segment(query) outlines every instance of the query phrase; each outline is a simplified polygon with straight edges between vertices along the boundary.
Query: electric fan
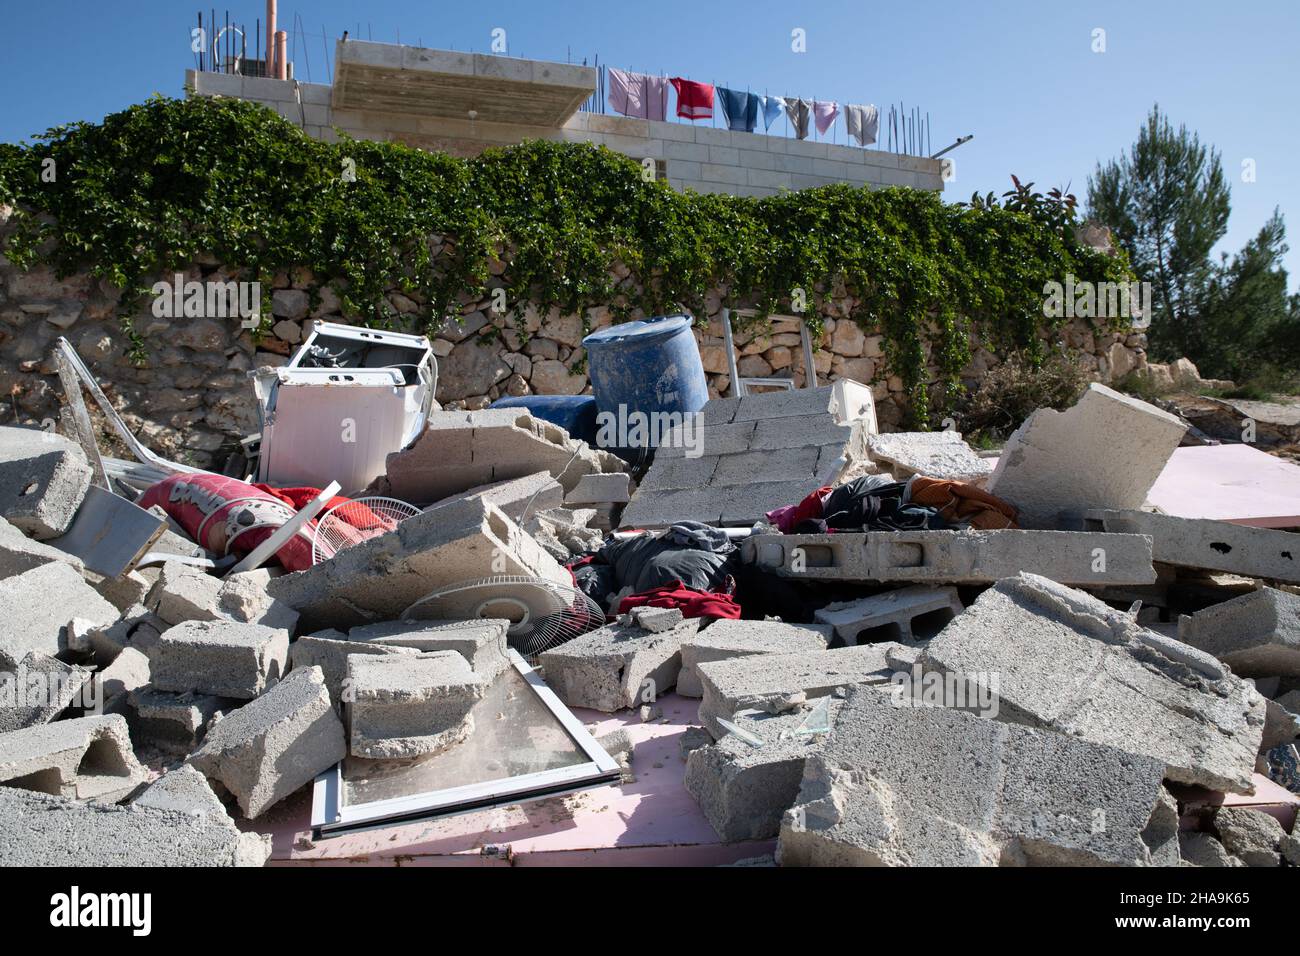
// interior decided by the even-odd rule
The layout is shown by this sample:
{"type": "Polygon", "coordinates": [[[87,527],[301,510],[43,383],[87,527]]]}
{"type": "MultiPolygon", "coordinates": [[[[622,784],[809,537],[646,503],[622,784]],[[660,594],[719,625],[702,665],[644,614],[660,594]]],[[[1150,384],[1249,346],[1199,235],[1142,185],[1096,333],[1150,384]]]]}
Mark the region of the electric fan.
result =
{"type": "Polygon", "coordinates": [[[597,604],[579,589],[536,577],[500,575],[462,582],[440,588],[421,598],[403,612],[402,620],[444,619],[449,620],[505,619],[511,622],[506,636],[508,644],[531,663],[537,655],[606,624],[605,616],[597,604]]]}
{"type": "Polygon", "coordinates": [[[351,499],[328,510],[317,521],[313,539],[313,564],[318,564],[333,557],[341,551],[368,539],[392,531],[404,520],[421,513],[419,508],[398,499],[372,496],[351,499]]]}

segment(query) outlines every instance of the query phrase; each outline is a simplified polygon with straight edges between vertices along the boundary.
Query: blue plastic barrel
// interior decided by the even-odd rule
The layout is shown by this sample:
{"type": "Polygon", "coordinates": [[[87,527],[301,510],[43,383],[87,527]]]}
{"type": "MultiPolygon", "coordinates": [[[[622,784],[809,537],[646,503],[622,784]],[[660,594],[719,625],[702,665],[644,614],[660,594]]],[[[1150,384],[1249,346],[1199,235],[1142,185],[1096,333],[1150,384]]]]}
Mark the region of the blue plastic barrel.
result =
{"type": "Polygon", "coordinates": [[[525,408],[534,416],[562,427],[573,437],[594,445],[597,433],[597,410],[596,399],[590,395],[528,395],[524,396],[501,398],[491,404],[491,408],[525,408]]]}
{"type": "Polygon", "coordinates": [[[708,400],[707,382],[696,342],[691,330],[693,318],[685,313],[617,324],[590,334],[583,340],[588,356],[589,374],[599,412],[617,415],[635,411],[646,414],[657,412],[691,413],[701,410],[708,400]]]}

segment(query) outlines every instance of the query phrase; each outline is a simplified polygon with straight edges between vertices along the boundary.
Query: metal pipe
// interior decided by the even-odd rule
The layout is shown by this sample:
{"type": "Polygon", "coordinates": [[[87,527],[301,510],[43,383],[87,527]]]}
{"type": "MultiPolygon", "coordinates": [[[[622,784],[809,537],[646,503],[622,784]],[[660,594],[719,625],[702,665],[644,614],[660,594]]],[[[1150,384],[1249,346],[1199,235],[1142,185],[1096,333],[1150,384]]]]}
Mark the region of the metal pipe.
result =
{"type": "Polygon", "coordinates": [[[286,58],[287,42],[287,32],[280,30],[275,33],[275,60],[276,78],[282,80],[287,79],[287,62],[286,58]]]}

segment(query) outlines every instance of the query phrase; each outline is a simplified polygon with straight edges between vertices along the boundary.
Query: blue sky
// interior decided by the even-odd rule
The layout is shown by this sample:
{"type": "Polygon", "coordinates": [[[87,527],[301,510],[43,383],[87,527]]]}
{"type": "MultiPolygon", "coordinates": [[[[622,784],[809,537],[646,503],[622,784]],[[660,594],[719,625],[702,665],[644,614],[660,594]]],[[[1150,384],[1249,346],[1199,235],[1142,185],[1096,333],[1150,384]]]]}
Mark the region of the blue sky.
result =
{"type": "MultiPolygon", "coordinates": [[[[1286,259],[1292,290],[1300,286],[1300,125],[1296,122],[1300,72],[1300,4],[1293,0],[1255,0],[1249,3],[1200,0],[1085,0],[957,0],[923,4],[842,0],[808,3],[660,0],[651,3],[484,0],[477,2],[280,0],[280,26],[287,30],[300,79],[326,80],[326,52],[345,28],[361,38],[488,52],[493,28],[504,28],[512,56],[601,63],[775,93],[863,103],[915,105],[930,113],[934,150],[972,132],[976,139],[955,151],[956,177],[944,193],[950,201],[1008,187],[1011,172],[1043,188],[1068,183],[1082,200],[1096,162],[1126,151],[1153,102],[1219,149],[1232,189],[1232,216],[1222,250],[1236,251],[1279,205],[1287,219],[1292,249],[1286,259]],[[791,51],[791,30],[805,30],[807,52],[791,51]],[[1093,52],[1093,30],[1105,30],[1105,53],[1093,52]],[[1241,181],[1244,160],[1254,160],[1255,183],[1241,181]]],[[[185,69],[194,65],[188,38],[199,7],[181,0],[44,0],[38,3],[0,0],[0,141],[16,141],[58,123],[99,118],[157,92],[179,96],[185,69]]],[[[217,14],[250,24],[264,13],[264,1],[234,0],[217,14]]]]}

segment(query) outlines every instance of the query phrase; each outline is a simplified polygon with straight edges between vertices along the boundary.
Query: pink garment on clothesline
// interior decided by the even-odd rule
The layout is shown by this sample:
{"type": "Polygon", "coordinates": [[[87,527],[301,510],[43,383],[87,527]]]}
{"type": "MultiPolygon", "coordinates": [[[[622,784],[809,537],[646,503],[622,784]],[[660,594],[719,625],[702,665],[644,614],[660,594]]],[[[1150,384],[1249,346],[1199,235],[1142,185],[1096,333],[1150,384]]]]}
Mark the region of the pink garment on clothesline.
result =
{"type": "Polygon", "coordinates": [[[606,68],[609,82],[608,102],[610,107],[620,114],[630,117],[661,121],[665,120],[668,82],[666,78],[610,68],[606,68]]]}
{"type": "Polygon", "coordinates": [[[831,101],[815,101],[813,107],[815,123],[818,134],[823,136],[834,121],[839,111],[838,103],[831,101]]]}

